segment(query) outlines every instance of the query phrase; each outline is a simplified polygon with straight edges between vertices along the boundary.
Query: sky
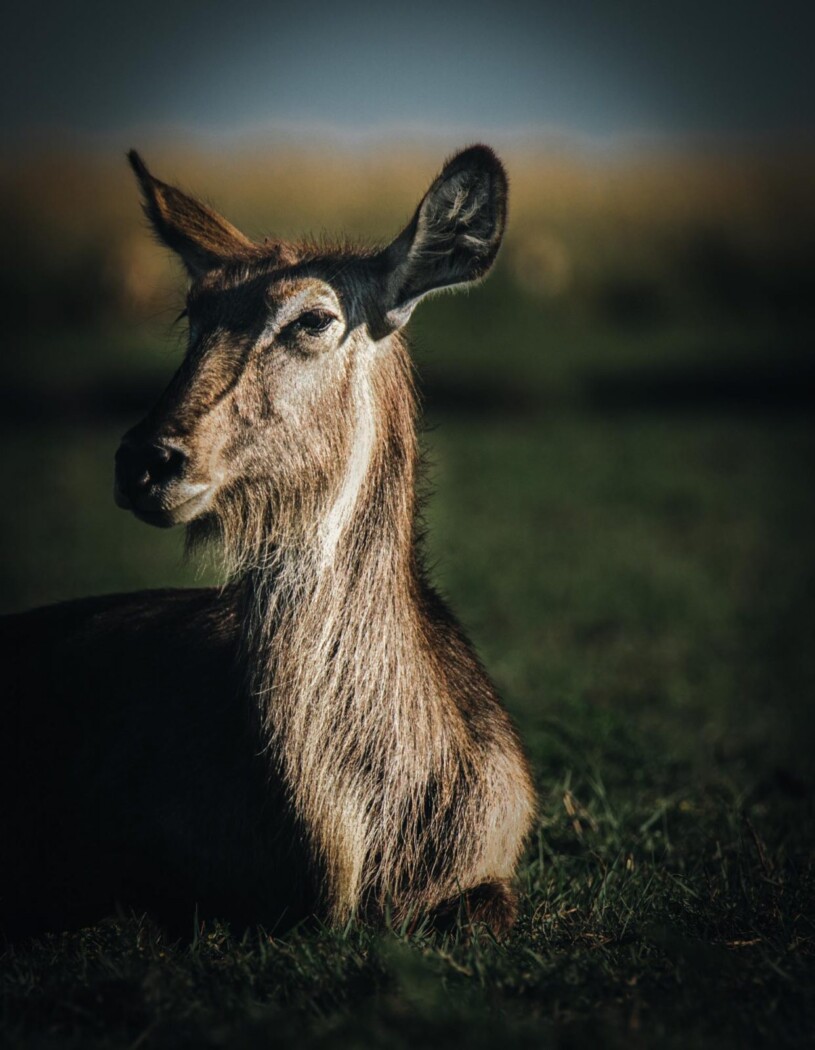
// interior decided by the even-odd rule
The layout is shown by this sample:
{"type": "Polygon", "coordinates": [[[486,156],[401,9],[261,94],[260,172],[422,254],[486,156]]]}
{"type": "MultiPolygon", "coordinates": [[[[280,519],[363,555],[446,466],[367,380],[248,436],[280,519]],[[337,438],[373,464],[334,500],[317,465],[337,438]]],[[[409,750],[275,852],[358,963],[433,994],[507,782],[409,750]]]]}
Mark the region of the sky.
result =
{"type": "Polygon", "coordinates": [[[128,4],[95,0],[19,2],[4,18],[0,94],[0,123],[8,147],[57,134],[78,139],[165,131],[220,138],[285,131],[316,140],[325,132],[353,136],[407,133],[561,135],[600,141],[653,138],[812,136],[815,132],[815,78],[812,74],[815,4],[660,0],[538,0],[484,0],[386,3],[292,0],[286,4],[248,0],[145,0],[128,4]]]}

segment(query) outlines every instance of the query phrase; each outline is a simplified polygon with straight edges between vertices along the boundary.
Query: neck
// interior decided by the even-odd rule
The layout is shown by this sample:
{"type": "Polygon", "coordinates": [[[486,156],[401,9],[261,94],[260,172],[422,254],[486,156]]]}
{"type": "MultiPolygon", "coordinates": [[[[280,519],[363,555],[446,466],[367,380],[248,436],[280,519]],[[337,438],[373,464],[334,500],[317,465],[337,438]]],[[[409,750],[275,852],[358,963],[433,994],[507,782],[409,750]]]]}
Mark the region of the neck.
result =
{"type": "Polygon", "coordinates": [[[414,549],[416,447],[413,400],[406,361],[397,354],[373,375],[372,386],[358,395],[356,428],[346,473],[316,526],[290,544],[281,544],[246,575],[250,614],[246,619],[245,649],[264,730],[295,808],[314,841],[312,845],[325,875],[329,904],[338,918],[353,912],[365,899],[384,891],[376,884],[379,872],[421,863],[410,855],[388,858],[385,853],[405,850],[400,830],[406,818],[405,801],[419,808],[450,729],[450,719],[441,717],[439,673],[428,642],[428,625],[422,610],[420,577],[414,549]]]}

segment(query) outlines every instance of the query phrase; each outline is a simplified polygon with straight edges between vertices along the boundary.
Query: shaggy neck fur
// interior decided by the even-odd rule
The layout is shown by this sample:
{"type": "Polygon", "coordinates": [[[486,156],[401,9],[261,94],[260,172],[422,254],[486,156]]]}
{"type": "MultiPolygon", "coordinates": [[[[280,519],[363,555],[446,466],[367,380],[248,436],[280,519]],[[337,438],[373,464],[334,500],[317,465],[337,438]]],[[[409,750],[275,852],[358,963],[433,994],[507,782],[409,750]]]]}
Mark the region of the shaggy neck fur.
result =
{"type": "MultiPolygon", "coordinates": [[[[296,812],[307,832],[325,881],[326,903],[336,920],[366,909],[382,910],[388,900],[427,884],[425,839],[437,833],[429,808],[428,785],[453,784],[457,778],[446,775],[459,725],[442,706],[439,671],[422,611],[420,578],[414,547],[415,478],[417,458],[410,368],[404,349],[399,344],[372,368],[365,366],[367,388],[355,389],[355,431],[343,475],[320,519],[289,543],[280,543],[245,575],[251,614],[246,620],[246,652],[264,730],[296,812]]],[[[437,798],[432,810],[448,809],[437,798]]]]}

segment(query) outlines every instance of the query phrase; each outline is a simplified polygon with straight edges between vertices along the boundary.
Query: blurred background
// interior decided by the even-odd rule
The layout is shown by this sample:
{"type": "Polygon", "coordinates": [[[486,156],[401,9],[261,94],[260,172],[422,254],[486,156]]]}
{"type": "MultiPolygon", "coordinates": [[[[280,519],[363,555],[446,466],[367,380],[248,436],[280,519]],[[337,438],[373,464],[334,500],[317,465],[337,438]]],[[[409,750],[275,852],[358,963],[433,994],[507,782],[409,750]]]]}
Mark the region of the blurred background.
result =
{"type": "Polygon", "coordinates": [[[120,434],[141,416],[181,360],[183,275],[147,232],[124,153],[136,146],[159,176],[205,198],[252,236],[337,232],[377,240],[397,233],[447,154],[474,140],[496,147],[511,175],[511,220],[495,274],[478,290],[425,303],[410,327],[425,408],[431,562],[497,678],[545,776],[567,760],[551,741],[567,725],[615,771],[614,748],[678,757],[687,769],[762,771],[760,777],[791,796],[811,793],[811,699],[815,682],[813,431],[815,290],[814,118],[810,101],[812,21],[804,4],[509,3],[288,4],[147,2],[136,5],[31,3],[5,15],[2,70],[1,275],[6,370],[0,388],[0,434],[4,463],[0,600],[4,612],[90,593],[206,581],[208,572],[183,562],[181,534],[152,531],[113,507],[112,458],[120,434]]]}

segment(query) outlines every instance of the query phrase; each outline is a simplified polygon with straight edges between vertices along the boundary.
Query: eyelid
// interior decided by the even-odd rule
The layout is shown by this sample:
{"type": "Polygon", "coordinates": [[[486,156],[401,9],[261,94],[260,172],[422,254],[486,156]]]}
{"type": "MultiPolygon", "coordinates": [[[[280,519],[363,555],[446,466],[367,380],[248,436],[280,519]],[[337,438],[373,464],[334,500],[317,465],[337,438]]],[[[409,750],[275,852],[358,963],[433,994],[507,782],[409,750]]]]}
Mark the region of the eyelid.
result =
{"type": "Polygon", "coordinates": [[[337,319],[337,315],[331,310],[325,307],[320,306],[316,306],[303,311],[294,319],[292,323],[297,323],[310,315],[318,315],[322,318],[326,318],[329,323],[337,319]]]}

